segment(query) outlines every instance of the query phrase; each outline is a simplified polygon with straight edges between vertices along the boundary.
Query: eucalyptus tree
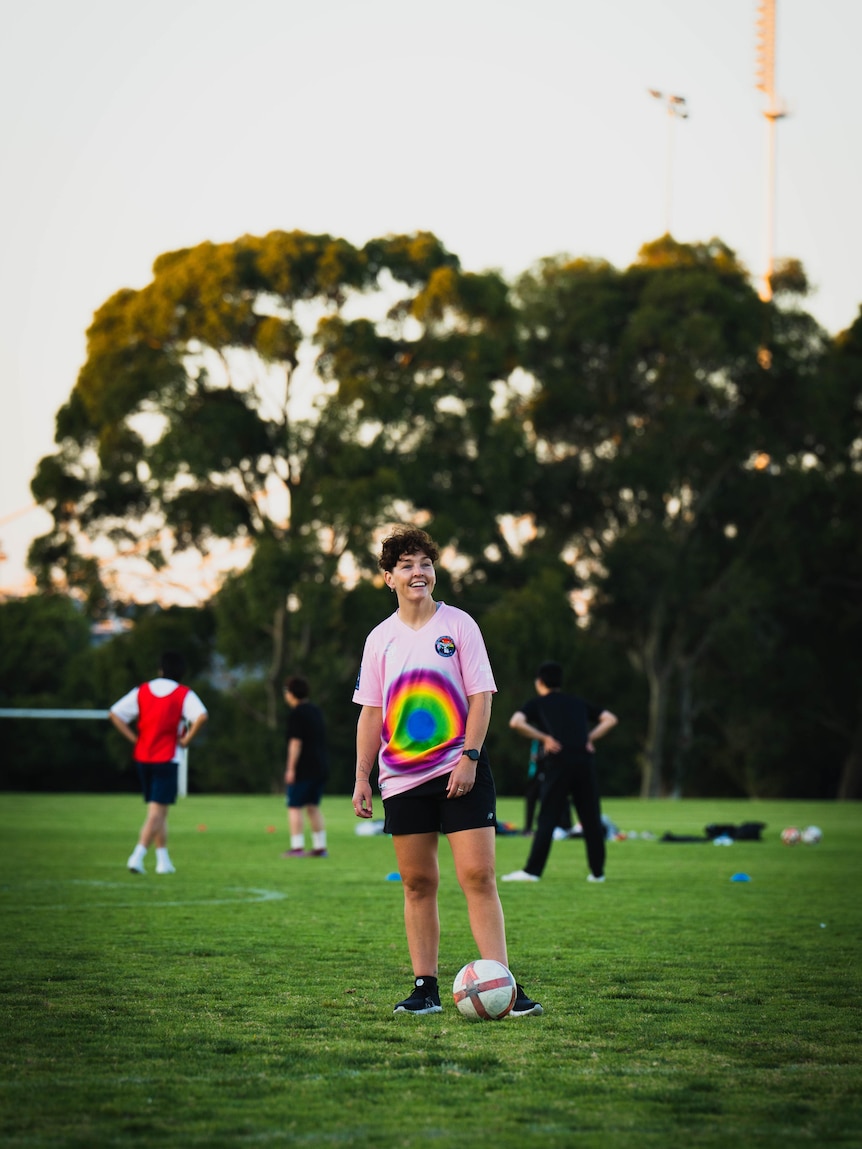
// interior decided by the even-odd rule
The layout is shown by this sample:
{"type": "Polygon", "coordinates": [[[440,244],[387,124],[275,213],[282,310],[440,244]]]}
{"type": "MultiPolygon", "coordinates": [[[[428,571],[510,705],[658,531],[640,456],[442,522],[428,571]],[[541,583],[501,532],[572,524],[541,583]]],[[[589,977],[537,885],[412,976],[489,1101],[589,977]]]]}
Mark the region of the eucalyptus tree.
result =
{"type": "Polygon", "coordinates": [[[601,261],[547,260],[518,283],[525,334],[524,363],[538,383],[526,411],[544,470],[538,545],[568,552],[605,624],[626,641],[629,657],[648,682],[649,704],[641,774],[641,795],[652,796],[675,789],[668,765],[668,723],[672,707],[681,721],[683,744],[694,717],[693,677],[730,605],[751,591],[745,559],[762,540],[781,499],[780,475],[794,452],[817,458],[824,449],[807,417],[816,401],[816,381],[827,339],[810,317],[762,303],[733,253],[721,242],[684,246],[666,237],[643,248],[636,263],[622,272],[601,261]]]}
{"type": "Polygon", "coordinates": [[[843,799],[862,799],[862,668],[858,657],[862,636],[862,533],[859,529],[859,509],[862,504],[862,311],[861,307],[859,314],[850,328],[839,336],[827,366],[826,376],[842,397],[838,409],[839,423],[844,433],[844,450],[839,474],[832,486],[836,504],[829,519],[831,540],[835,545],[834,557],[830,565],[828,590],[830,613],[837,614],[835,630],[841,644],[835,656],[829,659],[830,677],[841,690],[834,702],[836,709],[833,718],[847,733],[837,796],[843,799]]]}
{"type": "Polygon", "coordinates": [[[862,501],[862,310],[853,324],[835,338],[819,378],[817,409],[808,414],[829,446],[821,459],[806,458],[795,483],[793,513],[795,548],[789,548],[791,563],[779,552],[771,557],[780,568],[779,579],[792,590],[785,600],[783,620],[787,642],[805,653],[815,670],[798,678],[792,711],[805,716],[803,761],[797,769],[806,791],[818,797],[862,798],[862,667],[858,654],[862,640],[862,531],[859,524],[862,501]]]}
{"type": "MultiPolygon", "coordinates": [[[[378,476],[384,474],[403,505],[426,516],[439,543],[458,552],[450,573],[461,592],[469,591],[473,609],[479,610],[491,598],[493,588],[506,581],[517,561],[517,544],[504,524],[531,503],[534,463],[521,423],[510,416],[513,394],[508,380],[517,363],[512,311],[507,287],[496,274],[457,274],[443,268],[409,304],[408,316],[398,307],[389,315],[397,327],[372,327],[365,319],[348,324],[336,318],[323,325],[321,373],[336,385],[339,401],[329,412],[348,423],[352,443],[378,476]]],[[[361,524],[360,505],[351,507],[351,521],[361,524]]]]}
{"type": "MultiPolygon", "coordinates": [[[[862,792],[862,684],[857,653],[862,636],[862,544],[858,509],[862,501],[862,320],[834,338],[803,400],[787,412],[802,448],[770,462],[770,483],[780,496],[756,546],[748,548],[744,576],[748,585],[728,606],[703,664],[699,685],[701,711],[695,769],[714,793],[719,787],[750,795],[822,798],[859,797],[862,792]]],[[[807,321],[788,299],[775,320],[786,330],[800,329],[807,321]]]]}
{"type": "Polygon", "coordinates": [[[236,656],[265,664],[267,722],[276,723],[282,667],[310,657],[309,627],[335,651],[348,580],[370,574],[374,531],[382,520],[412,515],[434,520],[436,532],[483,563],[500,563],[507,544],[498,523],[515,485],[518,459],[527,460],[522,433],[501,415],[507,375],[514,364],[512,313],[506,286],[497,274],[465,274],[456,257],[429,233],[373,239],[361,249],[334,237],[276,232],[167,253],[155,261],[152,281],[141,290],[120,290],[97,311],[88,334],[87,358],[69,399],[57,415],[56,452],[40,462],[31,487],[37,500],[54,514],[54,528],[32,548],[31,559],[43,587],[68,585],[81,564],[82,540],[109,540],[120,554],[135,554],[160,567],[185,547],[204,551],[222,539],[247,545],[251,562],[224,588],[219,615],[223,642],[236,656]]]}

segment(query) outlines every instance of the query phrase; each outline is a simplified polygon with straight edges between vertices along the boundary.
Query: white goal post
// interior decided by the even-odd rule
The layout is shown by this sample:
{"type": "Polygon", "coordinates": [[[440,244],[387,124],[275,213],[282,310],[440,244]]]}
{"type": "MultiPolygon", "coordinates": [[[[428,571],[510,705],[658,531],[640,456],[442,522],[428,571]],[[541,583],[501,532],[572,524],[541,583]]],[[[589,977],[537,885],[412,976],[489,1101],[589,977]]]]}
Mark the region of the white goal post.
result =
{"type": "MultiPolygon", "coordinates": [[[[76,719],[107,720],[110,711],[95,709],[9,708],[0,708],[0,718],[37,719],[76,719]]],[[[188,793],[188,748],[180,748],[177,756],[178,768],[178,795],[185,798],[188,793]]]]}

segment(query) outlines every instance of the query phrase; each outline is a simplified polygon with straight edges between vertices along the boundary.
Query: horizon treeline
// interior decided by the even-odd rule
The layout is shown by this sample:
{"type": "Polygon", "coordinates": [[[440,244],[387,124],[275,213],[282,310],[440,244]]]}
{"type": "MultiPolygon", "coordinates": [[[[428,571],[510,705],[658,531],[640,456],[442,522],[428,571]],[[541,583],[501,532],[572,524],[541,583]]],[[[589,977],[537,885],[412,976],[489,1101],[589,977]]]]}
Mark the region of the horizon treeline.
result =
{"type": "MultiPolygon", "coordinates": [[[[162,254],[145,289],[118,291],[93,316],[85,364],[56,420],[56,452],[40,461],[31,488],[55,524],[29,553],[40,595],[0,606],[0,705],[103,707],[156,669],[161,646],[182,646],[213,717],[190,760],[192,789],[231,792],[277,790],[283,775],[283,677],[303,672],[327,715],[332,746],[332,793],[351,790],[356,712],[350,698],[365,634],[392,608],[375,569],[378,539],[396,521],[422,524],[441,545],[438,597],[470,611],[483,628],[499,689],[487,743],[501,794],[522,792],[530,746],[508,730],[508,716],[531,694],[535,668],[548,657],[563,663],[568,688],[617,713],[621,724],[599,748],[600,773],[606,795],[858,798],[862,792],[862,531],[862,318],[832,337],[805,311],[805,269],[789,260],[774,274],[771,300],[761,300],[736,255],[719,240],[683,245],[668,235],[644,246],[633,266],[621,270],[602,260],[554,256],[509,282],[498,272],[471,273],[430,233],[378,238],[359,248],[332,236],[274,232],[162,254]],[[248,543],[252,558],[198,611],[127,603],[87,548],[96,540],[164,567],[177,552],[229,540],[248,543]],[[135,619],[132,631],[96,648],[89,642],[89,621],[112,613],[135,619]]],[[[127,749],[97,725],[8,722],[7,788],[92,789],[125,785],[127,749]]]]}

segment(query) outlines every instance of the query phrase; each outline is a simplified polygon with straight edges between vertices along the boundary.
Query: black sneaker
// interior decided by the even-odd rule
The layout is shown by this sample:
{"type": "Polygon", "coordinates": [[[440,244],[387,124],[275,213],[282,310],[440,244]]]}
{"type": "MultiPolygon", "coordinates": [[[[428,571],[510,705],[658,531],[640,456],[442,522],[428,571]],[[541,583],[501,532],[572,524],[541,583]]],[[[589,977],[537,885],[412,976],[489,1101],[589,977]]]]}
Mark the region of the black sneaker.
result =
{"type": "Polygon", "coordinates": [[[393,1012],[406,1012],[421,1015],[442,1012],[437,981],[436,977],[416,977],[413,991],[410,996],[396,1005],[393,1012]]]}
{"type": "Polygon", "coordinates": [[[517,994],[515,1002],[508,1016],[512,1017],[535,1016],[541,1015],[544,1012],[542,1006],[528,997],[525,993],[521,984],[516,985],[517,994]]]}

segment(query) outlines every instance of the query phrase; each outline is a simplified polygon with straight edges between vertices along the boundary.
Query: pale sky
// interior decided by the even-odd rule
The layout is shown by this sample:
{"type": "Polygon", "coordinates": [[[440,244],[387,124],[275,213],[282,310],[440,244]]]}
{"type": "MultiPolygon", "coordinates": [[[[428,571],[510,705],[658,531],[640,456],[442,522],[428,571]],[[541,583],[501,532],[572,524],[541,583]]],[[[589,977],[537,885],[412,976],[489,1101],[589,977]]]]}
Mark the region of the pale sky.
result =
{"type": "MultiPolygon", "coordinates": [[[[0,0],[0,230],[0,546],[0,588],[23,586],[27,545],[51,525],[46,513],[31,508],[29,484],[39,458],[53,451],[54,415],[69,396],[85,354],[85,333],[94,312],[116,289],[149,283],[153,259],[168,250],[280,229],[331,233],[358,245],[383,234],[430,229],[471,271],[494,267],[513,277],[544,256],[565,252],[606,258],[620,268],[630,265],[641,245],[664,233],[669,201],[671,230],[679,241],[725,240],[759,281],[766,260],[766,104],[755,86],[755,0],[189,0],[0,0]],[[671,121],[649,88],[686,98],[690,118],[671,121]]],[[[776,87],[790,114],[778,124],[776,256],[801,258],[817,290],[807,306],[832,334],[850,326],[862,302],[862,84],[857,56],[862,37],[862,0],[777,0],[776,87]]]]}

